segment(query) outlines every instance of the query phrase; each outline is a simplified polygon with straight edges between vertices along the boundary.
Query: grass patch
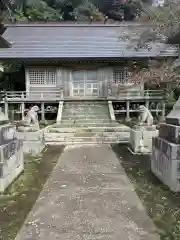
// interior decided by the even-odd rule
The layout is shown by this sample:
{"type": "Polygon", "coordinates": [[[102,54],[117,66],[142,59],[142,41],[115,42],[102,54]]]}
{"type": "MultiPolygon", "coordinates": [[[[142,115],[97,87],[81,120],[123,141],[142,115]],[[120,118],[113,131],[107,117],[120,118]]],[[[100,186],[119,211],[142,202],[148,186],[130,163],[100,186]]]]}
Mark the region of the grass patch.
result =
{"type": "Polygon", "coordinates": [[[63,146],[61,147],[50,147],[44,152],[40,155],[34,157],[30,155],[25,155],[25,166],[24,173],[20,175],[20,176],[7,190],[4,194],[0,196],[0,239],[5,240],[14,240],[16,235],[34,204],[39,195],[39,194],[57,162],[58,159],[64,148],[63,146]]]}
{"type": "Polygon", "coordinates": [[[149,215],[152,219],[157,227],[158,231],[161,236],[160,240],[180,240],[180,194],[172,192],[153,175],[150,170],[150,158],[147,156],[143,156],[133,155],[127,150],[126,146],[118,145],[114,145],[113,148],[128,176],[135,187],[137,193],[139,197],[143,203],[149,215]]]}

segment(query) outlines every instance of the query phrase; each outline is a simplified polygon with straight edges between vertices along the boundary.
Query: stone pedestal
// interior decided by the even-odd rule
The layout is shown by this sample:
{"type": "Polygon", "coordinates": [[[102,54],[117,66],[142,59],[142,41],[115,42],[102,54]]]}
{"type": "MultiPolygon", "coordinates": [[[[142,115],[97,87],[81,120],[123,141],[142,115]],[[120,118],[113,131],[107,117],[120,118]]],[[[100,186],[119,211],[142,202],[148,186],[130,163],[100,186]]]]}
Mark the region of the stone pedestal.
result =
{"type": "Polygon", "coordinates": [[[27,126],[18,126],[18,131],[21,132],[34,132],[39,131],[39,126],[35,125],[31,125],[27,126]]]}
{"type": "Polygon", "coordinates": [[[15,126],[8,124],[4,125],[1,125],[0,128],[0,192],[3,192],[23,170],[24,169],[24,165],[23,148],[22,149],[23,144],[22,140],[18,140],[16,137],[16,131],[15,126]]]}
{"type": "Polygon", "coordinates": [[[152,151],[152,138],[158,136],[158,132],[160,132],[157,130],[155,125],[151,126],[135,126],[132,130],[131,128],[130,135],[130,147],[133,153],[137,154],[139,153],[143,154],[151,153],[152,151]]]}
{"type": "Polygon", "coordinates": [[[180,126],[180,97],[174,105],[172,110],[166,117],[166,123],[169,124],[176,125],[180,126]]]}
{"type": "Polygon", "coordinates": [[[179,192],[180,190],[180,99],[178,99],[178,100],[174,106],[172,111],[168,115],[166,118],[166,123],[160,124],[159,135],[160,136],[153,139],[152,147],[153,149],[151,159],[151,171],[165,184],[173,191],[175,192],[179,192]]]}
{"type": "Polygon", "coordinates": [[[22,146],[23,145],[21,140],[20,140],[17,139],[12,141],[7,144],[0,146],[1,161],[0,166],[0,192],[4,192],[7,187],[11,184],[24,169],[24,160],[22,146]]]}

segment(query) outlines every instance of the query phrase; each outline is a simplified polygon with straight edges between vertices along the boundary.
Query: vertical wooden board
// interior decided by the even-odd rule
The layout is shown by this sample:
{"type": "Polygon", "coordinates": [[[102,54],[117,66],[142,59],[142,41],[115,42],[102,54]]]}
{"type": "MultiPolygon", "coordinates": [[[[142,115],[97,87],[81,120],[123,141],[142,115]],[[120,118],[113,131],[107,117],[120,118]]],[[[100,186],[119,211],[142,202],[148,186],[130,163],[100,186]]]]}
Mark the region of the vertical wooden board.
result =
{"type": "Polygon", "coordinates": [[[63,69],[60,67],[58,67],[57,70],[57,88],[61,88],[63,85],[63,78],[62,77],[63,73],[63,69]]]}
{"type": "Polygon", "coordinates": [[[98,74],[99,85],[100,91],[99,90],[100,94],[100,97],[107,97],[108,95],[108,86],[109,82],[111,82],[113,78],[113,68],[111,67],[101,67],[100,69],[99,67],[98,74]]]}
{"type": "Polygon", "coordinates": [[[70,71],[69,69],[65,69],[65,67],[62,71],[63,84],[64,90],[64,96],[66,97],[70,96],[71,90],[72,84],[71,86],[70,79],[70,71]]]}

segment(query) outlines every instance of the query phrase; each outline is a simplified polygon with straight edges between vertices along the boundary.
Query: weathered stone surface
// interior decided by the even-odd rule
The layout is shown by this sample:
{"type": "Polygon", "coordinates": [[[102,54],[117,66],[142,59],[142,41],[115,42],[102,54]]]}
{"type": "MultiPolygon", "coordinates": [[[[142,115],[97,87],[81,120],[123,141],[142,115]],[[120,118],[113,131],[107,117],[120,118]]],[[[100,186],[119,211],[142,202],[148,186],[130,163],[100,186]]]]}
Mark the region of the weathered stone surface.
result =
{"type": "Polygon", "coordinates": [[[156,125],[154,125],[148,126],[145,122],[144,124],[142,123],[143,124],[133,126],[133,129],[136,130],[141,130],[143,127],[145,131],[154,131],[158,128],[156,128],[156,125]]]}
{"type": "Polygon", "coordinates": [[[130,135],[129,130],[131,129],[123,124],[119,124],[115,121],[111,121],[110,114],[107,102],[101,103],[95,102],[97,103],[91,102],[79,102],[75,103],[73,102],[71,103],[65,103],[63,108],[62,119],[60,124],[55,124],[45,132],[44,137],[45,141],[48,145],[53,144],[59,145],[64,144],[94,143],[104,143],[108,144],[111,143],[128,142],[130,135]]]}
{"type": "Polygon", "coordinates": [[[156,137],[158,138],[153,138],[153,141],[152,145],[156,148],[163,152],[168,158],[172,160],[175,159],[180,159],[180,145],[175,144],[167,141],[168,140],[162,139],[164,138],[156,137]]]}
{"type": "Polygon", "coordinates": [[[173,191],[176,192],[180,192],[180,137],[180,97],[174,106],[173,109],[168,115],[166,118],[166,123],[160,125],[159,133],[159,137],[153,139],[152,146],[153,150],[151,158],[151,171],[165,184],[173,191]]]}
{"type": "Polygon", "coordinates": [[[60,239],[65,240],[117,240],[121,239],[126,240],[159,240],[159,236],[155,232],[155,228],[152,222],[146,213],[142,205],[118,160],[115,154],[110,147],[101,145],[99,146],[71,148],[66,148],[64,153],[60,158],[57,165],[52,174],[49,178],[40,195],[36,203],[15,240],[50,240],[60,239]]]}
{"type": "Polygon", "coordinates": [[[153,149],[151,157],[151,171],[165,184],[173,191],[175,192],[179,192],[180,190],[180,180],[179,182],[180,176],[180,168],[179,170],[180,159],[171,159],[164,151],[164,149],[160,149],[155,147],[155,145],[153,145],[153,149]]]}
{"type": "Polygon", "coordinates": [[[130,143],[131,149],[132,149],[134,153],[140,153],[142,151],[141,148],[141,139],[143,139],[143,146],[148,152],[152,152],[152,138],[158,136],[158,132],[160,132],[155,128],[151,126],[143,127],[142,126],[140,127],[135,129],[131,129],[130,134],[130,143]]]}
{"type": "Polygon", "coordinates": [[[58,128],[53,128],[54,133],[52,132],[50,127],[47,132],[44,133],[44,139],[46,143],[51,144],[55,144],[53,143],[59,144],[82,143],[109,143],[129,142],[130,136],[130,132],[129,130],[128,132],[126,127],[124,132],[121,128],[119,132],[118,127],[116,131],[109,129],[109,131],[103,131],[103,129],[100,131],[95,130],[91,131],[91,127],[89,127],[89,131],[82,131],[78,128],[72,132],[66,132],[66,128],[63,133],[63,131],[62,127],[59,133],[58,128]]]}
{"type": "Polygon", "coordinates": [[[43,133],[44,129],[41,129],[41,130],[34,132],[17,132],[17,138],[23,140],[23,152],[25,153],[29,153],[33,155],[37,155],[38,154],[42,151],[45,146],[45,144],[43,140],[43,133]]]}
{"type": "Polygon", "coordinates": [[[179,98],[175,104],[174,104],[173,108],[170,113],[166,116],[166,122],[167,124],[180,125],[180,96],[179,98]]]}
{"type": "Polygon", "coordinates": [[[45,144],[43,142],[39,141],[24,141],[23,144],[23,151],[24,153],[28,153],[32,155],[33,156],[35,156],[41,153],[45,147],[45,144]]]}
{"type": "Polygon", "coordinates": [[[168,124],[162,123],[164,124],[160,124],[159,135],[159,137],[166,139],[166,140],[171,142],[173,143],[180,144],[180,126],[168,124]]]}
{"type": "Polygon", "coordinates": [[[35,125],[30,125],[26,126],[18,126],[18,131],[21,132],[34,132],[39,130],[39,126],[35,125]]]}
{"type": "Polygon", "coordinates": [[[8,116],[5,115],[3,111],[2,113],[2,109],[0,106],[0,125],[4,124],[8,124],[9,122],[8,116]]]}
{"type": "Polygon", "coordinates": [[[0,164],[0,192],[4,192],[4,191],[20,173],[23,171],[24,167],[23,146],[23,142],[20,140],[16,139],[12,141],[11,141],[8,143],[0,146],[0,153],[1,157],[0,164]]]}
{"type": "Polygon", "coordinates": [[[14,125],[8,124],[3,124],[5,125],[0,125],[0,146],[6,144],[10,142],[16,138],[16,127],[14,125]]]}

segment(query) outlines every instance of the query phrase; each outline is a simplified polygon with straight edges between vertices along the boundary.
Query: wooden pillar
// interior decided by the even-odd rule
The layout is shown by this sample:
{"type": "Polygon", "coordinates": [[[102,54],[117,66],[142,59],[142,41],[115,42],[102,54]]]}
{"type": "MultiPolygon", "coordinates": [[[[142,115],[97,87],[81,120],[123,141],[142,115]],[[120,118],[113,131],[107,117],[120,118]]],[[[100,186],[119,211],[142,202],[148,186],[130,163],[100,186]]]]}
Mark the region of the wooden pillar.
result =
{"type": "Polygon", "coordinates": [[[13,108],[12,112],[11,117],[14,122],[14,120],[15,110],[13,108]]]}
{"type": "Polygon", "coordinates": [[[161,120],[164,121],[165,119],[165,108],[166,106],[165,101],[162,101],[162,113],[161,120]]]}
{"type": "Polygon", "coordinates": [[[5,101],[5,107],[4,105],[5,109],[5,116],[9,117],[8,114],[9,109],[8,102],[5,101]]]}
{"type": "Polygon", "coordinates": [[[21,104],[21,119],[24,120],[24,116],[25,104],[23,101],[21,104]]]}
{"type": "Polygon", "coordinates": [[[45,113],[44,102],[42,102],[41,105],[41,120],[43,120],[44,122],[45,118],[45,113]]]}
{"type": "Polygon", "coordinates": [[[126,101],[126,120],[130,120],[130,102],[128,101],[126,101]]]}

